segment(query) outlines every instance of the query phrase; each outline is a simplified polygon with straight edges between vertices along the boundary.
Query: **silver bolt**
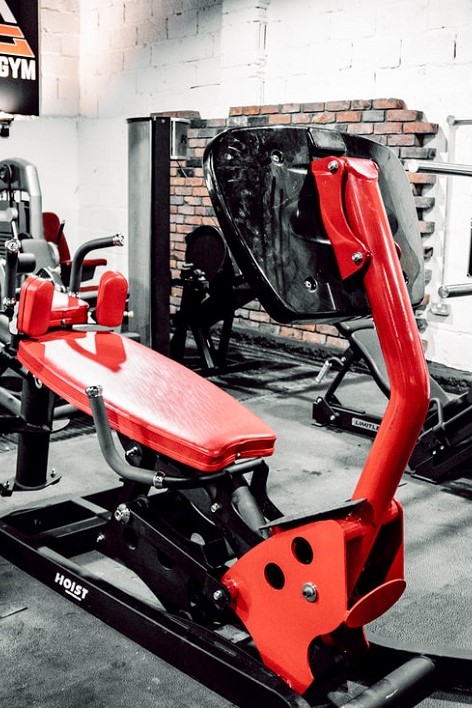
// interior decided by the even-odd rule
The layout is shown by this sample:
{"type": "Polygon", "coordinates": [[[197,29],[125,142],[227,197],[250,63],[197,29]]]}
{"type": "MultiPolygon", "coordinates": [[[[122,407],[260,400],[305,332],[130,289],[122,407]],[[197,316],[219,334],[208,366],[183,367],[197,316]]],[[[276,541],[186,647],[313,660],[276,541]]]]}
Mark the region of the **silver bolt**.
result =
{"type": "Polygon", "coordinates": [[[220,504],[215,502],[210,507],[210,509],[212,513],[216,513],[221,507],[221,505],[220,504]]]}
{"type": "Polygon", "coordinates": [[[312,583],[305,583],[302,589],[302,595],[307,601],[312,603],[316,601],[318,596],[318,592],[316,586],[312,583]]]}
{"type": "Polygon", "coordinates": [[[282,164],[284,160],[283,153],[277,150],[274,150],[271,154],[271,160],[276,164],[282,164]]]}
{"type": "Polygon", "coordinates": [[[213,592],[213,600],[217,602],[222,600],[224,597],[224,592],[220,589],[218,589],[213,592]]]}
{"type": "Polygon", "coordinates": [[[134,446],[128,449],[126,453],[127,458],[128,457],[136,457],[140,455],[142,451],[140,449],[137,445],[134,445],[134,446]]]}
{"type": "Polygon", "coordinates": [[[306,277],[304,281],[304,286],[311,292],[315,292],[317,288],[317,284],[316,280],[312,277],[306,277]]]}
{"type": "Polygon", "coordinates": [[[339,166],[339,163],[335,160],[331,160],[328,164],[327,166],[329,171],[333,173],[334,173],[338,170],[339,166]]]}
{"type": "Polygon", "coordinates": [[[97,536],[96,542],[99,543],[104,542],[106,538],[105,534],[104,534],[100,532],[97,536]]]}
{"type": "Polygon", "coordinates": [[[128,523],[130,519],[130,511],[126,504],[120,504],[114,512],[114,516],[115,520],[124,524],[128,523]]]}
{"type": "Polygon", "coordinates": [[[360,252],[354,252],[351,257],[352,261],[357,265],[361,264],[363,262],[364,258],[363,254],[360,252]]]}

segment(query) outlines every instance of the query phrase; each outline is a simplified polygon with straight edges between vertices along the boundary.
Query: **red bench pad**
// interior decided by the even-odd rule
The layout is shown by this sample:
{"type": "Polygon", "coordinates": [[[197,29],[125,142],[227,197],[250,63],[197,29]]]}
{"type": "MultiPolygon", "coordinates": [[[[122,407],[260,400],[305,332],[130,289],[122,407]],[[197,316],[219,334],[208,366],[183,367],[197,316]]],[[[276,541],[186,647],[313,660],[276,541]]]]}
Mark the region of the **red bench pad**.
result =
{"type": "Polygon", "coordinates": [[[178,363],[132,340],[112,332],[88,332],[49,333],[37,340],[24,340],[19,343],[18,358],[27,369],[50,389],[86,413],[90,413],[90,405],[84,390],[91,385],[101,385],[111,427],[137,441],[180,462],[205,472],[216,471],[240,458],[268,456],[274,451],[275,434],[263,421],[224,391],[178,363]]]}

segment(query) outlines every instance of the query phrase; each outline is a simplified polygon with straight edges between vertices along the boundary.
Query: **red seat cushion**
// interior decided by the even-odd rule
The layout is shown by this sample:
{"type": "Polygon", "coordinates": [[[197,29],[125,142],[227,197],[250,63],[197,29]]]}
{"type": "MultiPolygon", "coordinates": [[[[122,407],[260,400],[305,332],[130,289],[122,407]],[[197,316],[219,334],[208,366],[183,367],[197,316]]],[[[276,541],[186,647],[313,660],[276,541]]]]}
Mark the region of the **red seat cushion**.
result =
{"type": "Polygon", "coordinates": [[[90,413],[89,402],[84,390],[91,385],[101,385],[111,426],[131,438],[180,462],[205,472],[216,471],[241,458],[268,456],[274,451],[275,434],[262,420],[229,395],[210,382],[177,363],[132,340],[111,332],[54,332],[44,335],[41,339],[20,341],[17,357],[27,369],[48,387],[83,411],[90,413]]]}
{"type": "Polygon", "coordinates": [[[35,275],[29,275],[25,281],[21,289],[18,312],[18,319],[17,323],[18,331],[30,337],[40,337],[49,329],[56,327],[70,326],[74,324],[83,324],[87,322],[88,304],[76,297],[55,290],[52,282],[35,275]]]}
{"type": "Polygon", "coordinates": [[[44,334],[48,330],[50,322],[51,309],[54,293],[54,287],[51,281],[45,280],[35,276],[28,276],[21,290],[18,311],[17,325],[18,331],[32,337],[38,337],[44,334]]]}
{"type": "Polygon", "coordinates": [[[96,311],[96,320],[98,324],[109,327],[117,327],[121,325],[126,305],[128,290],[128,284],[126,278],[121,273],[114,271],[108,271],[101,276],[98,289],[96,311]]]}

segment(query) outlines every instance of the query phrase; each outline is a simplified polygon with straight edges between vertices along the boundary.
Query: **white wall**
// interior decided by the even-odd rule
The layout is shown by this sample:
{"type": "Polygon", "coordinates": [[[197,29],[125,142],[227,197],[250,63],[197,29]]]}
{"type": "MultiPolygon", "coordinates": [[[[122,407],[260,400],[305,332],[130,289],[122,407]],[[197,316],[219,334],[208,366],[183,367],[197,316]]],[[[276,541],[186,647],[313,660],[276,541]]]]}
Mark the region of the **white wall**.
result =
{"type": "MultiPolygon", "coordinates": [[[[229,107],[239,105],[392,97],[404,99],[410,109],[423,111],[428,121],[439,123],[438,159],[447,159],[448,115],[471,116],[472,32],[472,4],[471,0],[244,0],[41,0],[43,92],[41,120],[13,126],[8,151],[23,157],[33,156],[39,167],[45,203],[64,213],[75,233],[68,236],[79,240],[116,231],[127,232],[127,145],[126,118],[157,111],[186,109],[199,111],[204,117],[226,117],[229,107]],[[55,144],[58,148],[61,168],[58,172],[55,144]]],[[[466,318],[467,305],[455,303],[451,317],[439,321],[428,312],[428,356],[447,365],[472,370],[472,326],[466,318]],[[454,341],[454,331],[461,331],[460,347],[454,341]]],[[[447,257],[442,250],[444,236],[438,228],[435,237],[434,281],[430,287],[433,297],[447,257]]],[[[436,214],[439,227],[444,220],[444,202],[440,190],[436,214]]]]}

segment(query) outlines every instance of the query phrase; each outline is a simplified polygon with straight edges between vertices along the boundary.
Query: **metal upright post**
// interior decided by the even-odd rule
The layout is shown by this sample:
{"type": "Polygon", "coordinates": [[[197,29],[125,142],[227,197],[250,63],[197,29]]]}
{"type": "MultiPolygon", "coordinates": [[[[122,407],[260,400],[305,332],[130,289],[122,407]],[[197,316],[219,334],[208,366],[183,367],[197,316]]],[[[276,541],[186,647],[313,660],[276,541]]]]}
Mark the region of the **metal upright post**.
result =
{"type": "Polygon", "coordinates": [[[150,117],[128,119],[128,138],[129,160],[128,173],[129,267],[130,309],[133,313],[133,330],[139,334],[142,343],[165,355],[169,355],[170,323],[170,291],[171,287],[170,264],[170,153],[171,118],[152,114],[150,117]]]}
{"type": "Polygon", "coordinates": [[[151,115],[151,228],[150,251],[150,290],[151,294],[150,321],[151,348],[165,355],[169,355],[170,331],[170,298],[171,286],[170,263],[170,195],[171,119],[167,117],[151,115]]]}

